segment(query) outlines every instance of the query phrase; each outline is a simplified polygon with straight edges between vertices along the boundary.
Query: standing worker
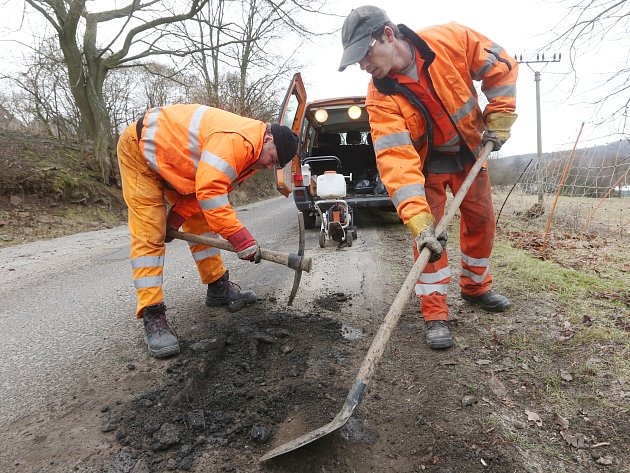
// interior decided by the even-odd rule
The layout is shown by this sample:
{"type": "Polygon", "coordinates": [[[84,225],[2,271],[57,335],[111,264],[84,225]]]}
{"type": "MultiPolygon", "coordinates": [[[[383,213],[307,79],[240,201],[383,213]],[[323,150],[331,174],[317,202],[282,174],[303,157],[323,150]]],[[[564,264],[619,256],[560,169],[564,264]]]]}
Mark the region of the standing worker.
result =
{"type": "MultiPolygon", "coordinates": [[[[510,129],[515,120],[515,98],[518,63],[499,46],[477,32],[456,23],[432,27],[416,32],[404,25],[393,25],[384,10],[373,6],[362,6],[353,10],[345,20],[342,31],[343,54],[339,71],[355,63],[372,76],[368,89],[366,103],[379,172],[400,217],[414,235],[414,257],[426,246],[431,250],[432,256],[416,286],[416,294],[421,298],[421,311],[427,327],[426,343],[434,350],[453,346],[453,339],[448,325],[447,288],[451,275],[446,253],[446,232],[436,236],[434,224],[443,217],[447,186],[456,194],[487,141],[492,141],[496,152],[510,136],[510,129]],[[489,101],[481,112],[473,80],[481,81],[481,89],[489,101]]],[[[461,205],[460,241],[462,270],[460,282],[461,297],[489,311],[502,312],[511,305],[507,298],[492,291],[489,261],[495,234],[495,222],[489,178],[486,169],[481,170],[461,205]]]]}
{"type": "MultiPolygon", "coordinates": [[[[137,297],[136,317],[143,319],[147,346],[151,356],[164,357],[180,353],[180,347],[175,333],[167,321],[162,287],[165,246],[167,227],[201,235],[219,234],[234,246],[240,259],[259,262],[258,243],[238,219],[228,200],[228,193],[237,185],[261,169],[270,169],[276,166],[284,167],[297,153],[298,136],[287,127],[242,117],[219,109],[193,104],[180,104],[151,109],[139,120],[124,131],[118,143],[118,155],[124,199],[128,207],[128,222],[131,235],[131,261],[137,297]],[[168,215],[165,199],[170,203],[168,215]]],[[[229,280],[229,274],[223,263],[218,249],[200,244],[190,244],[190,249],[203,283],[208,285],[205,304],[211,307],[225,305],[232,311],[256,301],[256,293],[242,290],[229,280]]]]}

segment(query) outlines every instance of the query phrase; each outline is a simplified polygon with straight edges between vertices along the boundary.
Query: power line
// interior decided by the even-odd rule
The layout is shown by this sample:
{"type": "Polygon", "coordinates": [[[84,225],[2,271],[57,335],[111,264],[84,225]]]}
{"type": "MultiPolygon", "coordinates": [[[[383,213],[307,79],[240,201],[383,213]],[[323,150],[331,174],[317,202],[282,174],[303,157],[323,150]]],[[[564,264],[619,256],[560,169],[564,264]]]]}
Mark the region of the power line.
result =
{"type": "Polygon", "coordinates": [[[543,202],[544,186],[542,177],[543,173],[542,152],[541,114],[540,99],[540,89],[541,73],[548,64],[561,61],[561,53],[553,54],[550,59],[545,59],[545,53],[537,53],[535,59],[523,60],[522,54],[517,56],[515,54],[515,59],[520,63],[526,64],[534,74],[534,78],[536,86],[536,99],[537,121],[537,155],[536,170],[538,178],[537,182],[538,204],[543,207],[543,202]],[[531,64],[543,64],[540,70],[532,68],[531,64]]]}

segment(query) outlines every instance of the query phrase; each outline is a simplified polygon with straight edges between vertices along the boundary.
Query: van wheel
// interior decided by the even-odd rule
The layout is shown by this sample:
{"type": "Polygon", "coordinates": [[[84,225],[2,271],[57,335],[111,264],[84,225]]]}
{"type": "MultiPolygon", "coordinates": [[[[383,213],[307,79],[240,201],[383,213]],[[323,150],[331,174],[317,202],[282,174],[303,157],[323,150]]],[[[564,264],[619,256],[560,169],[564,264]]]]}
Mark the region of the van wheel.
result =
{"type": "Polygon", "coordinates": [[[320,232],[319,239],[319,245],[321,248],[325,248],[325,244],[326,238],[325,230],[321,230],[320,232]]]}
{"type": "Polygon", "coordinates": [[[316,215],[311,213],[307,211],[302,211],[304,222],[305,229],[311,229],[315,228],[316,224],[316,215]]]}
{"type": "Polygon", "coordinates": [[[353,241],[353,232],[351,231],[346,231],[346,242],[348,247],[352,247],[353,241]]]}

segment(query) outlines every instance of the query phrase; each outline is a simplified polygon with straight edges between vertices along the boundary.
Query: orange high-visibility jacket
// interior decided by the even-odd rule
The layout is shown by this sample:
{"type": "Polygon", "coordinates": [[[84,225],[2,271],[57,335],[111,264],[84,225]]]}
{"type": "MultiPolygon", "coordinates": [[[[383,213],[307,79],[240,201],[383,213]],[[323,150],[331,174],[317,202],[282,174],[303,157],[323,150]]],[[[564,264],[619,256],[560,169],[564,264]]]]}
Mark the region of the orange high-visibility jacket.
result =
{"type": "Polygon", "coordinates": [[[196,104],[179,104],[150,109],[144,117],[140,148],[150,167],[173,189],[182,196],[173,203],[173,210],[187,218],[203,210],[207,221],[212,231],[226,238],[243,228],[228,200],[228,193],[238,184],[257,171],[249,168],[259,158],[267,125],[260,121],[242,117],[223,110],[196,104]]]}
{"type": "MultiPolygon", "coordinates": [[[[421,54],[435,93],[467,147],[478,158],[482,148],[481,143],[485,117],[492,112],[514,113],[516,104],[516,84],[518,63],[497,44],[471,29],[455,23],[425,29],[415,33],[404,25],[398,25],[403,34],[421,54]],[[472,80],[481,81],[481,88],[489,102],[482,113],[472,80]]],[[[380,175],[399,214],[404,223],[421,212],[430,212],[424,191],[425,178],[422,172],[426,156],[432,143],[430,118],[426,109],[414,94],[391,77],[373,79],[368,86],[366,105],[370,119],[371,131],[380,175]]]]}

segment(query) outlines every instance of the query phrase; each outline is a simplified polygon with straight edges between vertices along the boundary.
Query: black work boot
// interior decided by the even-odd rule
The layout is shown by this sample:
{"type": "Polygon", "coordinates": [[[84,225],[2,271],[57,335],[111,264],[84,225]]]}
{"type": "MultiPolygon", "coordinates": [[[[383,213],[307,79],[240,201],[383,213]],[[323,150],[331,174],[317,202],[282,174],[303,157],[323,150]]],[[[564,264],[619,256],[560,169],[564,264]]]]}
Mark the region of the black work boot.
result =
{"type": "Polygon", "coordinates": [[[206,301],[206,305],[210,307],[215,307],[224,305],[228,305],[228,309],[231,313],[256,302],[257,296],[253,291],[242,291],[240,287],[229,280],[229,271],[226,271],[222,277],[213,283],[208,285],[206,301]]]}
{"type": "Polygon", "coordinates": [[[145,339],[150,355],[158,358],[171,356],[180,353],[180,348],[175,331],[170,327],[165,314],[166,309],[164,303],[159,303],[142,309],[145,333],[145,339]]]}
{"type": "Polygon", "coordinates": [[[505,296],[495,293],[491,289],[479,296],[468,295],[462,292],[461,296],[464,300],[475,304],[490,312],[502,312],[509,308],[511,304],[510,300],[505,296]]]}
{"type": "Polygon", "coordinates": [[[429,321],[426,321],[426,327],[427,331],[426,336],[426,342],[431,349],[445,349],[453,346],[453,340],[447,321],[441,320],[433,320],[429,321]]]}

